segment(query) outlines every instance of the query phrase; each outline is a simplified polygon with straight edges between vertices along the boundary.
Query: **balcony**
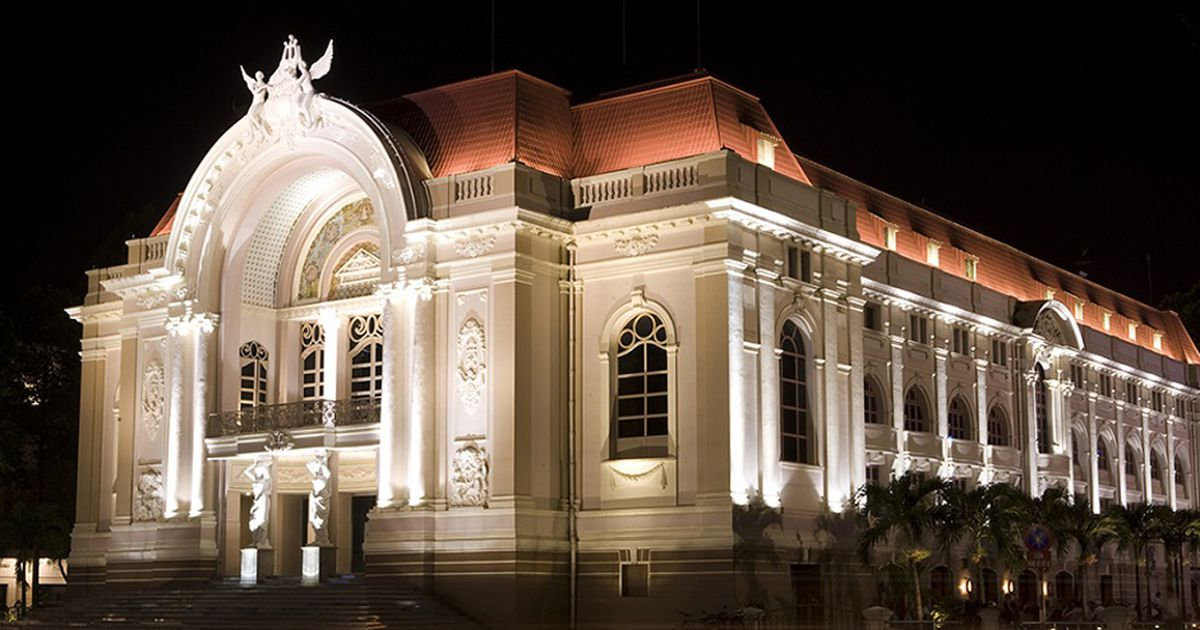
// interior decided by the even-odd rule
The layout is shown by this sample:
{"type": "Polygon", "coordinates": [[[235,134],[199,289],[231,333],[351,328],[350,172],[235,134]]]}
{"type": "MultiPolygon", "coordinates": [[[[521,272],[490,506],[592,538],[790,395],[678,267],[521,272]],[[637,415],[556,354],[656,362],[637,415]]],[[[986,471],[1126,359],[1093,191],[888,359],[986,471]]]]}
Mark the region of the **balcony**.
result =
{"type": "Polygon", "coordinates": [[[211,439],[236,437],[253,434],[264,434],[276,431],[292,431],[309,428],[334,428],[376,424],[380,418],[380,398],[354,398],[334,401],[322,400],[304,401],[260,406],[233,411],[217,412],[208,415],[207,437],[211,439]]]}

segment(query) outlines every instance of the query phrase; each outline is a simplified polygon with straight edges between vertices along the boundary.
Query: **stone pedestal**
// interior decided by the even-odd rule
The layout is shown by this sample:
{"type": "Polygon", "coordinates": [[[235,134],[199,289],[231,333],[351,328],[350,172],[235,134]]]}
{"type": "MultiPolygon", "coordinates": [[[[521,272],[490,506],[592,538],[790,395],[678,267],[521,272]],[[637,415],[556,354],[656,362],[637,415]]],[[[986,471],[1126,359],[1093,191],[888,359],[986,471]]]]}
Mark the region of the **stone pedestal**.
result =
{"type": "Polygon", "coordinates": [[[336,572],[336,547],[311,545],[302,547],[302,585],[312,585],[328,581],[336,572]]]}
{"type": "Polygon", "coordinates": [[[1000,630],[1000,620],[1001,612],[998,608],[989,606],[981,609],[977,613],[981,621],[980,626],[980,630],[1000,630]]]}
{"type": "Polygon", "coordinates": [[[887,630],[889,627],[889,622],[893,614],[892,610],[879,606],[874,606],[863,611],[863,616],[865,620],[864,626],[865,630],[887,630]]]}
{"type": "Polygon", "coordinates": [[[251,547],[241,549],[241,560],[240,585],[247,586],[265,582],[267,578],[274,577],[274,551],[270,549],[260,549],[251,547]]]}

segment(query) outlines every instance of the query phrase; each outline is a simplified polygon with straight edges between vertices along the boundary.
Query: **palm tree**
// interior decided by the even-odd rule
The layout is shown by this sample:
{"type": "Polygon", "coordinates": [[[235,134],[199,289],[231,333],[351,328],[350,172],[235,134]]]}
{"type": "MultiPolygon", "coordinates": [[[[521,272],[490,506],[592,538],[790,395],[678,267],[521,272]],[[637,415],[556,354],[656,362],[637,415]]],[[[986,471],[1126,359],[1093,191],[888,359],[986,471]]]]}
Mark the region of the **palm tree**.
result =
{"type": "Polygon", "coordinates": [[[1159,526],[1159,535],[1163,542],[1170,575],[1171,592],[1174,602],[1180,602],[1183,590],[1183,571],[1182,562],[1185,545],[1192,544],[1200,535],[1200,511],[1192,510],[1172,510],[1166,506],[1155,506],[1155,517],[1159,526]]]}
{"type": "MultiPolygon", "coordinates": [[[[1138,618],[1142,617],[1141,574],[1138,565],[1145,566],[1145,553],[1151,542],[1159,537],[1160,523],[1154,507],[1144,503],[1123,506],[1117,505],[1110,507],[1107,513],[1111,518],[1116,531],[1118,549],[1123,552],[1129,552],[1135,560],[1135,596],[1138,618]]],[[[1147,588],[1149,578],[1147,573],[1147,588]]]]}
{"type": "Polygon", "coordinates": [[[936,501],[949,485],[946,481],[936,477],[926,479],[923,475],[907,473],[892,480],[885,486],[866,484],[859,491],[859,504],[864,506],[859,515],[862,527],[858,543],[858,555],[864,564],[870,565],[872,553],[878,545],[890,542],[907,564],[914,588],[916,613],[918,618],[925,617],[920,585],[919,564],[931,555],[930,549],[924,544],[926,531],[943,523],[944,509],[936,501]]]}
{"type": "Polygon", "coordinates": [[[1089,600],[1087,574],[1088,567],[1096,563],[1100,553],[1105,545],[1117,538],[1117,528],[1111,516],[1107,514],[1096,514],[1087,502],[1074,502],[1061,515],[1062,519],[1059,524],[1064,537],[1074,542],[1077,549],[1077,562],[1078,588],[1080,603],[1085,605],[1089,600]]]}
{"type": "Polygon", "coordinates": [[[989,558],[997,559],[1011,567],[1021,562],[1021,548],[1019,542],[1022,524],[1017,506],[1021,505],[1024,495],[1020,490],[1007,484],[992,484],[965,490],[951,485],[942,494],[942,510],[943,526],[939,533],[939,543],[948,551],[954,545],[967,540],[971,548],[969,560],[974,567],[977,585],[976,594],[979,601],[983,602],[983,568],[989,558]]]}

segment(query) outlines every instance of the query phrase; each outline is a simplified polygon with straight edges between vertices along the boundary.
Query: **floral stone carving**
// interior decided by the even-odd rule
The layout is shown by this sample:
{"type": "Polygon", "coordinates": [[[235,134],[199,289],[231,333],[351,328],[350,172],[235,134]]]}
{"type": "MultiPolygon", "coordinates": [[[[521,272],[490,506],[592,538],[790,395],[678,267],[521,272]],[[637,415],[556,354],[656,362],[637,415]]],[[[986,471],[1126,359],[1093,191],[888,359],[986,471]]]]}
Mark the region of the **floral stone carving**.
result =
{"type": "Polygon", "coordinates": [[[468,413],[474,414],[483,396],[486,372],[486,340],[482,323],[474,317],[468,317],[460,328],[457,341],[459,358],[457,368],[459,379],[458,390],[464,407],[468,413]]]}
{"type": "Polygon", "coordinates": [[[155,521],[161,518],[163,513],[162,473],[154,468],[144,468],[139,473],[137,481],[132,517],[134,521],[140,522],[149,521],[155,521]]]}
{"type": "Polygon", "coordinates": [[[459,447],[453,456],[452,461],[450,496],[450,503],[454,506],[478,506],[487,507],[489,492],[488,480],[489,466],[488,456],[485,449],[472,442],[459,447]]]}
{"type": "Polygon", "coordinates": [[[156,359],[149,362],[144,368],[141,399],[143,424],[148,438],[152,441],[157,439],[164,415],[165,377],[164,367],[161,362],[156,359]]]}

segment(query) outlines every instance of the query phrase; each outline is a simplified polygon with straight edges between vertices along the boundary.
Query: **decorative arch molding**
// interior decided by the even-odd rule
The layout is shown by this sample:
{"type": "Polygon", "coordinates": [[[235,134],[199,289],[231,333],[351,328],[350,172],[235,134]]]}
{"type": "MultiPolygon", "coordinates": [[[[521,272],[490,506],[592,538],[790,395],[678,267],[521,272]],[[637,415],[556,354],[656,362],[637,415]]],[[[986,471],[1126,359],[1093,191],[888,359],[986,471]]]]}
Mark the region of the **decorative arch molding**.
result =
{"type": "Polygon", "coordinates": [[[1037,335],[1051,344],[1068,347],[1078,350],[1085,349],[1082,334],[1070,310],[1060,302],[1053,300],[1018,302],[1013,315],[1013,324],[1023,329],[1028,334],[1037,335]]]}
{"type": "MultiPolygon", "coordinates": [[[[183,194],[167,248],[164,265],[168,274],[176,276],[170,283],[177,298],[197,299],[203,308],[215,308],[223,253],[236,250],[233,242],[243,224],[255,225],[267,208],[253,206],[265,188],[281,185],[278,179],[294,165],[306,164],[306,172],[322,168],[342,171],[356,182],[375,209],[383,252],[402,249],[406,221],[429,217],[429,202],[420,181],[430,176],[428,167],[414,143],[401,133],[388,128],[370,114],[346,102],[316,94],[310,105],[318,122],[310,126],[276,124],[272,133],[263,133],[253,116],[247,115],[232,126],[211,148],[191,178],[183,194]]],[[[388,277],[395,275],[390,256],[384,256],[382,274],[388,277]]],[[[301,174],[292,171],[289,182],[301,174]]]]}
{"type": "Polygon", "coordinates": [[[662,321],[667,333],[666,346],[671,347],[677,347],[678,342],[674,316],[664,303],[647,297],[642,289],[636,289],[628,297],[614,306],[603,326],[599,346],[599,350],[602,355],[609,354],[611,341],[615,338],[619,330],[631,317],[641,312],[649,312],[655,314],[662,321]]]}
{"type": "Polygon", "coordinates": [[[801,331],[811,343],[817,336],[818,329],[816,321],[808,311],[800,305],[799,300],[794,300],[780,310],[775,322],[774,338],[778,339],[782,333],[785,323],[790,320],[799,327],[801,331]]]}

